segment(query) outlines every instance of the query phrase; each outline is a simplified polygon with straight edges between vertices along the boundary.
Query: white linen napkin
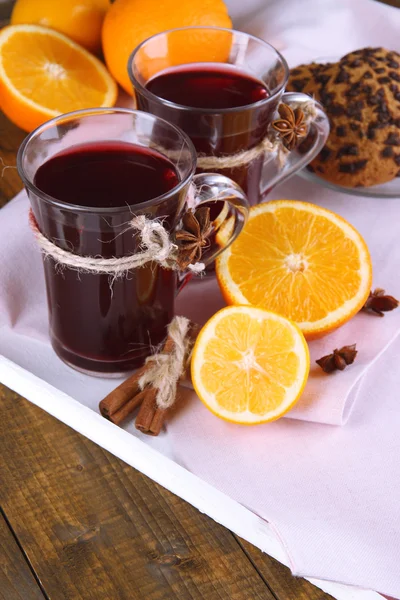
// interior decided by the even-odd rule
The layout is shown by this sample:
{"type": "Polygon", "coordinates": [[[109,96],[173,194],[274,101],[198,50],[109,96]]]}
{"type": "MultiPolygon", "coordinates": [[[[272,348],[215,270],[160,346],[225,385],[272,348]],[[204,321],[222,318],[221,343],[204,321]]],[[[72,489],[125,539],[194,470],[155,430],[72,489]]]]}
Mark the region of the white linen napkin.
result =
{"type": "Polygon", "coordinates": [[[400,599],[400,460],[400,393],[400,375],[398,364],[400,353],[400,336],[388,351],[372,367],[361,383],[358,400],[345,427],[332,427],[291,419],[282,419],[272,423],[251,428],[234,425],[215,418],[191,392],[186,398],[185,407],[168,426],[168,436],[172,445],[171,452],[187,469],[268,521],[279,537],[289,557],[291,570],[295,575],[335,581],[381,592],[400,599]]]}

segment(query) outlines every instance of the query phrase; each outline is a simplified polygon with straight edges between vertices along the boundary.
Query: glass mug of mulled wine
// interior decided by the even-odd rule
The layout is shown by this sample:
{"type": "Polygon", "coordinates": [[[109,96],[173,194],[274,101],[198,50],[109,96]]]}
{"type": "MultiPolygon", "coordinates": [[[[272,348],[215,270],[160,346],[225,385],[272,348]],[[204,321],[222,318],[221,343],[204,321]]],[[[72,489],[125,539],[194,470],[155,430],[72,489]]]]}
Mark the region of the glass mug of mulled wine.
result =
{"type": "Polygon", "coordinates": [[[271,132],[271,124],[277,117],[278,105],[283,102],[293,106],[310,104],[311,98],[305,94],[284,92],[289,73],[286,61],[274,47],[260,39],[242,32],[220,28],[188,27],[163,32],[147,39],[133,51],[128,62],[128,71],[135,93],[138,108],[160,117],[178,126],[190,136],[198,154],[198,170],[216,171],[229,177],[239,184],[247,195],[250,204],[254,205],[263,200],[271,188],[307,165],[323,147],[329,132],[329,121],[320,105],[316,102],[313,119],[308,128],[307,137],[300,147],[282,155],[263,143],[271,132]]]}
{"type": "Polygon", "coordinates": [[[225,216],[213,228],[230,225],[218,245],[213,233],[201,261],[207,266],[237,237],[246,220],[248,205],[243,191],[228,178],[214,174],[196,175],[196,152],[190,139],[174,125],[152,115],[128,109],[84,109],[60,116],[40,126],[25,139],[18,153],[18,169],[26,188],[31,205],[31,225],[44,253],[44,266],[48,303],[51,342],[55,351],[64,362],[85,373],[103,376],[117,376],[136,368],[165,337],[167,326],[173,317],[176,292],[191,275],[191,271],[166,268],[151,258],[139,267],[126,269],[120,260],[141,259],[144,239],[132,227],[132,220],[144,215],[146,223],[161,225],[168,242],[180,226],[189,202],[193,211],[203,203],[223,202],[225,216]]]}

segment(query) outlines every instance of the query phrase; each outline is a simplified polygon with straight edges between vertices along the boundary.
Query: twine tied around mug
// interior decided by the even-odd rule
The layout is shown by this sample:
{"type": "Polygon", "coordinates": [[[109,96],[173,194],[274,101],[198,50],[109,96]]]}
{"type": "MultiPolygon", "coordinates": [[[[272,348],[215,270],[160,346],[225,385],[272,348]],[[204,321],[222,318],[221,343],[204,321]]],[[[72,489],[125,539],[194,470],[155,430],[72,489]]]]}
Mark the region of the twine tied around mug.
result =
{"type": "MultiPolygon", "coordinates": [[[[153,261],[166,269],[181,270],[179,263],[179,249],[159,219],[150,219],[143,215],[133,217],[127,226],[132,229],[133,234],[138,233],[140,237],[140,250],[136,253],[121,257],[104,258],[100,256],[82,256],[61,248],[46,237],[40,231],[31,208],[29,214],[29,225],[33,232],[39,247],[44,257],[50,257],[54,260],[57,267],[61,268],[66,267],[81,273],[106,274],[110,276],[112,281],[126,274],[129,270],[139,268],[153,261]]],[[[187,266],[188,270],[196,274],[203,272],[205,268],[204,262],[196,262],[187,266]]]]}
{"type": "MultiPolygon", "coordinates": [[[[234,154],[222,156],[211,156],[199,153],[197,160],[197,166],[203,170],[209,170],[230,169],[247,165],[256,159],[267,154],[276,154],[279,167],[282,168],[285,164],[290,151],[284,144],[282,139],[272,126],[265,138],[256,146],[248,150],[244,150],[234,154]]],[[[316,103],[311,97],[310,100],[299,102],[290,102],[290,105],[281,104],[280,106],[287,106],[294,111],[301,108],[303,115],[303,122],[307,131],[310,123],[317,117],[316,103]]]]}

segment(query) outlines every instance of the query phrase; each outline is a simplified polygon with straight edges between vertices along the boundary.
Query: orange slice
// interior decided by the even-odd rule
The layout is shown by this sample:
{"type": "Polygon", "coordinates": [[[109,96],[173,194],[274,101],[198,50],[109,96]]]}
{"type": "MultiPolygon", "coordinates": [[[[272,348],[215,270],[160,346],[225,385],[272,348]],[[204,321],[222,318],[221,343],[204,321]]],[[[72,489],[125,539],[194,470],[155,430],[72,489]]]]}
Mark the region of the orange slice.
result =
{"type": "Polygon", "coordinates": [[[251,209],[249,219],[241,235],[218,259],[216,271],[220,287],[228,304],[250,304],[274,311],[296,322],[307,338],[317,337],[327,333],[345,323],[362,308],[368,296],[372,279],[372,267],[368,249],[361,235],[344,219],[332,212],[309,203],[290,200],[278,200],[259,205],[251,209]]]}
{"type": "Polygon", "coordinates": [[[214,414],[226,420],[241,424],[251,425],[268,422],[279,418],[292,407],[301,395],[307,380],[309,369],[309,354],[307,344],[299,328],[293,323],[281,316],[259,308],[247,306],[233,306],[222,309],[211,318],[200,332],[193,351],[191,366],[191,374],[193,385],[200,399],[214,414]]]}
{"type": "Polygon", "coordinates": [[[101,62],[83,48],[62,34],[47,28],[35,25],[15,25],[6,27],[0,31],[0,105],[5,114],[16,124],[28,132],[47,120],[66,112],[87,108],[113,106],[117,96],[117,85],[101,62]]]}

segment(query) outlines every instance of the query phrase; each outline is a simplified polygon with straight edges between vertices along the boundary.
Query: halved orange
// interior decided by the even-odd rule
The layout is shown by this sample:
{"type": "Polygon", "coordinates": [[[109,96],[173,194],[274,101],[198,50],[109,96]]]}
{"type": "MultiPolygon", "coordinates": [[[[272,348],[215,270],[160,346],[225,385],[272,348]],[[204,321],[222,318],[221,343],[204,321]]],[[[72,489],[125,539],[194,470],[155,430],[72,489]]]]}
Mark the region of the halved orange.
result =
{"type": "Polygon", "coordinates": [[[251,208],[248,222],[239,237],[218,259],[216,269],[218,281],[227,304],[255,305],[278,313],[296,322],[307,338],[317,337],[327,333],[345,323],[362,308],[369,294],[372,278],[371,260],[367,246],[360,234],[345,220],[333,212],[312,204],[293,200],[276,200],[251,208]]]}
{"type": "Polygon", "coordinates": [[[26,131],[30,131],[46,121],[63,113],[86,108],[114,106],[117,96],[117,85],[103,64],[86,50],[62,34],[50,29],[36,25],[14,25],[3,28],[0,32],[0,107],[13,122],[26,131]]]}
{"type": "Polygon", "coordinates": [[[308,348],[304,337],[299,328],[287,319],[264,309],[248,306],[231,306],[218,311],[205,325],[198,336],[194,347],[191,364],[192,383],[200,399],[214,414],[226,420],[240,424],[253,425],[275,420],[290,410],[302,393],[307,380],[310,362],[308,348]]]}

